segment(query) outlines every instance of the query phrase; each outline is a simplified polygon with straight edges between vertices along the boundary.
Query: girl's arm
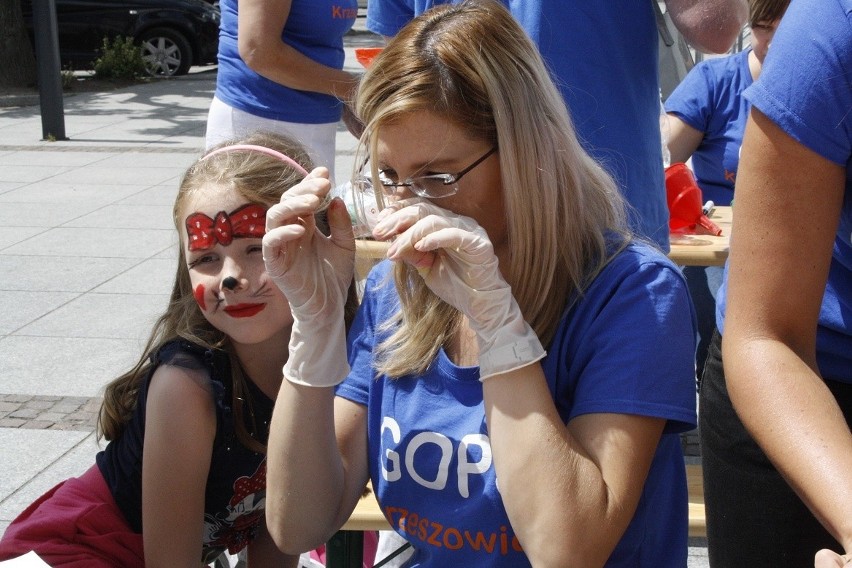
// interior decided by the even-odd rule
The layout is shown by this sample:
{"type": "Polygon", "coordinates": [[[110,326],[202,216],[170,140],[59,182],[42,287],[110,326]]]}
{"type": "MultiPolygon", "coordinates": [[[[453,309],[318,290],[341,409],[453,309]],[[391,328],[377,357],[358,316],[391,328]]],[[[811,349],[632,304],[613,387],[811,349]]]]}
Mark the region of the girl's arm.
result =
{"type": "Polygon", "coordinates": [[[667,123],[668,133],[667,147],[670,152],[670,163],[683,163],[687,161],[697,149],[704,137],[704,133],[688,125],[674,114],[668,113],[664,119],[667,123]]]}
{"type": "Polygon", "coordinates": [[[283,380],[273,413],[268,445],[267,491],[266,517],[269,530],[278,547],[292,554],[310,550],[327,541],[349,517],[363,492],[368,478],[366,420],[366,408],[345,399],[335,397],[332,387],[302,386],[283,380]]]}
{"type": "Polygon", "coordinates": [[[732,236],[728,294],[723,349],[726,379],[731,400],[746,427],[773,463],[824,526],[842,543],[846,551],[852,550],[852,436],[837,403],[822,380],[816,362],[816,330],[843,199],[845,170],[798,143],[754,107],[746,129],[736,189],[735,228],[732,236]]]}
{"type": "Polygon", "coordinates": [[[281,36],[290,12],[292,0],[240,0],[238,12],[238,48],[241,57],[250,68],[259,74],[271,80],[291,88],[332,95],[347,102],[351,99],[353,91],[358,82],[358,77],[347,72],[320,64],[282,41],[281,36]]]}
{"type": "Polygon", "coordinates": [[[557,412],[540,365],[535,363],[526,367],[491,377],[483,382],[486,414],[497,477],[500,481],[500,492],[513,526],[525,552],[534,566],[602,566],[609,557],[634,515],[655,451],[666,421],[662,419],[620,414],[587,414],[575,418],[566,426],[557,412]]]}
{"type": "Polygon", "coordinates": [[[263,522],[255,539],[247,548],[247,552],[248,568],[297,568],[299,560],[299,555],[288,555],[279,550],[272,539],[266,527],[266,523],[263,522]]]}
{"type": "Polygon", "coordinates": [[[214,402],[204,374],[164,364],[154,372],[148,392],[142,468],[142,489],[143,535],[146,566],[150,568],[198,567],[201,559],[205,488],[211,461],[212,448],[216,429],[214,402]]]}

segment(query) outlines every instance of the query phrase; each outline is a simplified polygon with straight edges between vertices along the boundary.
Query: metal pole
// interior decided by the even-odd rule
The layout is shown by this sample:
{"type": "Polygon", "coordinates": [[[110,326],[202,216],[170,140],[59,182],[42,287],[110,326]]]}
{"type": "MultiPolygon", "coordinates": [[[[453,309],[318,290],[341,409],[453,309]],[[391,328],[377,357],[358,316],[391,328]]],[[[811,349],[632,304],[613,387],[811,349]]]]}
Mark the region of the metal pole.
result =
{"type": "Polygon", "coordinates": [[[55,4],[55,0],[33,0],[33,19],[38,72],[37,76],[39,89],[43,139],[50,140],[67,140],[65,132],[61,69],[58,42],[58,29],[55,4]]]}

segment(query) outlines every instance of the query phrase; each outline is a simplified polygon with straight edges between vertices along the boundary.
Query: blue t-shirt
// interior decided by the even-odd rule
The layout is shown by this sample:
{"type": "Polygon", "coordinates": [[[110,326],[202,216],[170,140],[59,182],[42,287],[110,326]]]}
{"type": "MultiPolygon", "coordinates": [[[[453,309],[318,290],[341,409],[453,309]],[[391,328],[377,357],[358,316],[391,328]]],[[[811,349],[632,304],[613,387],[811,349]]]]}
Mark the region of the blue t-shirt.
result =
{"type": "Polygon", "coordinates": [[[750,105],[741,93],[754,82],[747,62],[751,49],[727,57],[708,59],[695,66],[665,101],[665,111],[674,114],[690,127],[704,133],[702,141],[692,155],[692,167],[703,196],[703,200],[713,200],[716,205],[730,205],[732,201],[741,145],[750,105]]]}
{"type": "MultiPolygon", "coordinates": [[[[217,82],[215,96],[232,107],[256,116],[279,121],[312,124],[324,124],[340,121],[343,104],[334,96],[289,88],[266,78],[251,70],[240,57],[237,44],[238,0],[220,0],[221,15],[217,82]]],[[[343,69],[344,60],[343,37],[352,27],[357,16],[357,0],[293,0],[288,18],[282,33],[282,41],[306,56],[321,64],[338,69],[343,69]]]]}
{"type": "MultiPolygon", "coordinates": [[[[775,35],[759,79],[744,93],[751,103],[790,136],[819,155],[844,167],[846,171],[844,199],[832,254],[832,259],[817,330],[817,362],[823,378],[852,384],[852,0],[797,0],[791,3],[775,35]]],[[[723,332],[726,289],[726,279],[717,297],[717,327],[723,332]]]]}
{"type": "MultiPolygon", "coordinates": [[[[631,245],[608,264],[564,317],[541,364],[558,411],[565,423],[586,413],[620,413],[658,417],[668,420],[634,517],[606,566],[682,567],[686,564],[688,519],[685,468],[678,433],[695,427],[694,324],[688,292],[680,271],[669,260],[646,245],[631,245]]],[[[373,347],[385,337],[377,327],[397,310],[399,303],[386,260],[369,274],[361,307],[349,335],[351,372],[336,394],[367,407],[370,478],[378,501],[394,529],[411,542],[415,551],[410,566],[529,566],[510,523],[497,488],[478,367],[457,367],[442,349],[424,376],[391,379],[375,375],[372,365],[373,347]]]]}
{"type": "MultiPolygon", "coordinates": [[[[658,35],[652,3],[633,0],[613,0],[580,2],[560,0],[502,0],[537,46],[569,108],[581,143],[613,175],[632,209],[630,215],[631,226],[640,234],[658,243],[665,252],[669,250],[668,212],[663,173],[659,119],[658,35]]],[[[412,18],[435,5],[457,0],[369,0],[367,26],[370,31],[392,37],[412,18]]]]}

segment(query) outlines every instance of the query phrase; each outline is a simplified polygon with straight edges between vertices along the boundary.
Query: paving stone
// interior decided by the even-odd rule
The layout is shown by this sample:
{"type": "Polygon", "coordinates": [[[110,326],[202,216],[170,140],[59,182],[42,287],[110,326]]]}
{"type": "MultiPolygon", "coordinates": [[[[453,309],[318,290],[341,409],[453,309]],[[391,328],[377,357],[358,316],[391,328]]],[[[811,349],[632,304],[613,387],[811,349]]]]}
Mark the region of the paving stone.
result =
{"type": "Polygon", "coordinates": [[[12,412],[16,410],[20,407],[21,403],[5,401],[0,401],[0,413],[7,413],[12,412]]]}
{"type": "Polygon", "coordinates": [[[101,401],[101,397],[64,397],[35,395],[0,394],[0,427],[10,428],[90,431],[94,430],[101,401]]]}
{"type": "Polygon", "coordinates": [[[26,423],[28,421],[19,419],[6,417],[7,418],[0,418],[0,428],[19,428],[21,425],[26,423]]]}

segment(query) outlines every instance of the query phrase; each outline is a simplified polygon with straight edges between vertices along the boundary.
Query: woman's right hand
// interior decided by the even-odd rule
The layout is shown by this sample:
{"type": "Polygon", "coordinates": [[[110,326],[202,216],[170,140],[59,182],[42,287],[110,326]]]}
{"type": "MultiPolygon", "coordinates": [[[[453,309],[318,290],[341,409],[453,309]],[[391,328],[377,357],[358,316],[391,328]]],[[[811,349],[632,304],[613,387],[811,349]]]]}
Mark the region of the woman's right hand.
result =
{"type": "Polygon", "coordinates": [[[267,210],[266,233],[263,239],[263,256],[268,274],[288,299],[294,320],[289,341],[289,357],[283,368],[283,376],[291,382],[306,386],[327,387],[339,384],[350,371],[347,360],[344,308],[354,270],[355,240],[349,215],[343,200],[334,198],[328,208],[330,235],[326,236],[318,230],[314,216],[322,207],[331,188],[326,168],[316,168],[301,182],[283,194],[279,203],[267,210]]]}
{"type": "Polygon", "coordinates": [[[341,199],[334,199],[327,210],[331,236],[325,236],[317,229],[314,215],[325,203],[331,187],[326,168],[316,168],[298,184],[283,194],[279,203],[268,210],[266,217],[266,233],[263,239],[263,256],[268,274],[285,295],[290,303],[294,318],[302,320],[324,317],[337,306],[342,308],[354,271],[355,242],[349,215],[341,199]]]}

